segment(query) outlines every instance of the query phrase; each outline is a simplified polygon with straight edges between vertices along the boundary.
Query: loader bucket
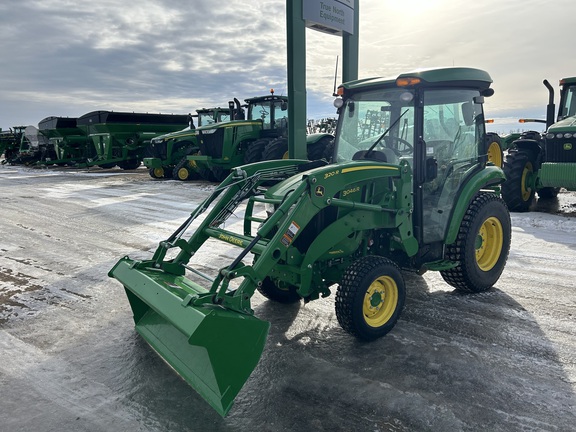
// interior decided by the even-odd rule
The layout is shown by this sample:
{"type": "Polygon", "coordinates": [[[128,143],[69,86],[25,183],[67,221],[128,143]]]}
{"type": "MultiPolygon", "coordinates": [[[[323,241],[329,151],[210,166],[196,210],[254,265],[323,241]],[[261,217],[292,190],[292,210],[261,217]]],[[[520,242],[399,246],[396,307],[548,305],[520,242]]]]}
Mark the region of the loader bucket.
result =
{"type": "Polygon", "coordinates": [[[117,279],[124,285],[134,316],[136,330],[172,368],[207,401],[220,415],[225,416],[230,409],[236,396],[258,363],[264,347],[270,324],[253,316],[228,310],[216,305],[191,306],[190,295],[208,292],[203,288],[179,276],[148,269],[137,269],[129,258],[123,258],[110,270],[109,275],[117,279]]]}

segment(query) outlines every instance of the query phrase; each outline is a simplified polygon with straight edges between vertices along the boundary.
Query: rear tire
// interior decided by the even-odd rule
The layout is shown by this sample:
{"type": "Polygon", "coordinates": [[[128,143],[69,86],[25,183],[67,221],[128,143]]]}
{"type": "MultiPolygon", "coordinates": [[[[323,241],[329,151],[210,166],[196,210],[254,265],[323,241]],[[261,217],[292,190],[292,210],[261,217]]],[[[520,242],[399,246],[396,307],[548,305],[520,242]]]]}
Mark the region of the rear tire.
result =
{"type": "Polygon", "coordinates": [[[295,286],[290,286],[286,288],[280,288],[274,283],[270,277],[266,277],[262,282],[261,286],[257,287],[257,290],[265,297],[270,300],[275,301],[280,303],[289,304],[298,302],[301,298],[297,292],[295,286]]]}
{"type": "Polygon", "coordinates": [[[248,145],[244,155],[244,163],[248,164],[262,161],[262,157],[264,149],[270,142],[270,140],[266,138],[262,138],[252,142],[248,145]]]}
{"type": "Polygon", "coordinates": [[[510,211],[517,212],[527,212],[535,196],[535,190],[529,186],[529,181],[533,174],[536,167],[536,162],[530,153],[523,151],[510,151],[504,164],[504,172],[507,179],[502,185],[502,195],[510,211]]]}
{"type": "Polygon", "coordinates": [[[264,149],[262,156],[262,160],[264,161],[282,159],[288,159],[288,142],[287,138],[282,137],[271,141],[264,149]]]}
{"type": "Polygon", "coordinates": [[[487,150],[488,162],[490,162],[497,166],[502,168],[504,164],[504,159],[501,141],[500,137],[495,133],[487,133],[488,142],[487,145],[487,150]]]}
{"type": "Polygon", "coordinates": [[[338,289],[335,302],[337,319],[343,329],[362,340],[373,340],[383,336],[392,330],[398,319],[404,306],[406,293],[404,279],[398,266],[392,261],[386,258],[377,256],[365,256],[352,263],[345,271],[338,289]]]}
{"type": "Polygon", "coordinates": [[[482,292],[488,290],[497,282],[505,267],[511,243],[511,224],[510,217],[503,199],[491,193],[479,193],[473,200],[466,212],[461,224],[455,243],[447,246],[446,259],[460,263],[457,267],[439,272],[445,281],[459,291],[472,292],[482,292]]]}
{"type": "Polygon", "coordinates": [[[333,148],[333,138],[326,136],[324,136],[314,143],[307,146],[307,156],[310,161],[320,160],[326,158],[327,151],[330,151],[331,154],[333,152],[327,149],[333,148]]]}

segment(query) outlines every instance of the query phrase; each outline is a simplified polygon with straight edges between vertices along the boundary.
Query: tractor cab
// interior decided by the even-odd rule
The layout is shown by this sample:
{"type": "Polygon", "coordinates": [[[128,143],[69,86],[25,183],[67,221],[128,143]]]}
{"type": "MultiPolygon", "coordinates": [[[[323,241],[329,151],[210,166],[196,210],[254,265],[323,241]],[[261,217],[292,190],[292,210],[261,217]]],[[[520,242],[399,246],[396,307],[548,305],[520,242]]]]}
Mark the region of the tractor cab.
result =
{"type": "Polygon", "coordinates": [[[338,162],[360,160],[383,162],[393,165],[403,165],[414,173],[413,186],[414,213],[417,239],[422,243],[443,242],[449,222],[462,189],[474,175],[486,166],[487,156],[483,107],[484,97],[494,93],[489,87],[491,79],[483,70],[461,69],[457,79],[450,78],[455,70],[431,70],[402,75],[394,79],[370,79],[351,82],[339,87],[339,94],[343,97],[334,101],[340,113],[335,145],[334,159],[338,162]]]}
{"type": "Polygon", "coordinates": [[[246,99],[249,120],[262,120],[262,128],[261,137],[285,135],[288,122],[288,101],[286,96],[275,96],[272,90],[269,96],[246,99]]]}

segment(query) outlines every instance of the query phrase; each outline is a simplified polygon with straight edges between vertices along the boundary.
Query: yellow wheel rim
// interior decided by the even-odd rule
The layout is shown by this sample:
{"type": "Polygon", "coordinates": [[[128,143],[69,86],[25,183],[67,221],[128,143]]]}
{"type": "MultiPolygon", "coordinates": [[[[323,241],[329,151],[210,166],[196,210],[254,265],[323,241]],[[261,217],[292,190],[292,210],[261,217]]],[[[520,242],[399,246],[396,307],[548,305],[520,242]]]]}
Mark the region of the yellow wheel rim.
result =
{"type": "Polygon", "coordinates": [[[533,171],[533,167],[531,163],[532,162],[527,162],[523,170],[521,182],[521,189],[522,197],[523,201],[528,201],[530,198],[532,190],[531,188],[526,186],[528,178],[532,175],[533,171]]]}
{"type": "Polygon", "coordinates": [[[189,173],[187,169],[183,167],[178,170],[177,175],[179,180],[185,180],[189,177],[189,173]]]}
{"type": "Polygon", "coordinates": [[[289,152],[287,151],[283,154],[282,159],[289,159],[289,152]]]}
{"type": "Polygon", "coordinates": [[[397,306],[399,297],[397,284],[392,277],[386,276],[382,276],[372,282],[365,295],[363,305],[363,313],[365,321],[370,327],[378,328],[387,323],[392,317],[397,306]]]}
{"type": "Polygon", "coordinates": [[[491,143],[490,144],[488,148],[488,161],[499,167],[503,167],[503,160],[502,155],[501,148],[498,142],[495,141],[491,143]]]}
{"type": "Polygon", "coordinates": [[[495,266],[500,256],[503,246],[504,237],[503,230],[501,223],[496,217],[489,217],[481,226],[476,239],[476,262],[482,271],[489,271],[495,266]]]}
{"type": "Polygon", "coordinates": [[[155,177],[160,178],[164,177],[164,169],[162,168],[155,168],[153,172],[155,177]]]}

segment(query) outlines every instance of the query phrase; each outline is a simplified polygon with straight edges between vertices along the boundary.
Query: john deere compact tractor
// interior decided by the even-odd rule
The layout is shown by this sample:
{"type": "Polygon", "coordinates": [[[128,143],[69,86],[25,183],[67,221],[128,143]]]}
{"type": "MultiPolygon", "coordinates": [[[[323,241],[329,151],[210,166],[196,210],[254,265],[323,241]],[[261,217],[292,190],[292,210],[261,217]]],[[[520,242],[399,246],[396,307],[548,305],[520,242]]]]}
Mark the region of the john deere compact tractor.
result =
{"type": "MultiPolygon", "coordinates": [[[[162,135],[152,139],[148,150],[152,157],[144,158],[143,163],[149,170],[150,176],[154,178],[175,178],[181,180],[187,180],[195,177],[195,172],[190,165],[186,157],[187,155],[197,153],[198,148],[196,127],[191,119],[189,126],[182,130],[162,135]]],[[[197,126],[210,125],[230,120],[230,108],[205,108],[196,110],[196,115],[191,117],[197,117],[197,126]]]]}
{"type": "MultiPolygon", "coordinates": [[[[576,190],[576,77],[561,79],[560,107],[555,121],[554,89],[547,80],[542,81],[549,91],[549,102],[547,106],[546,125],[547,130],[543,134],[533,131],[524,132],[517,140],[512,143],[512,148],[508,152],[504,168],[507,179],[502,188],[502,194],[510,210],[519,212],[528,211],[536,193],[542,199],[555,198],[562,187],[571,190],[576,190]]],[[[522,122],[545,122],[537,119],[523,119],[522,122]]]]}
{"type": "Polygon", "coordinates": [[[507,260],[512,233],[508,210],[498,191],[505,177],[501,168],[486,161],[489,142],[485,134],[483,107],[484,98],[493,94],[490,75],[482,70],[466,68],[449,68],[406,73],[392,79],[371,79],[349,82],[340,86],[337,102],[339,116],[333,162],[283,159],[238,166],[170,237],[160,243],[152,258],[142,261],[124,257],[108,273],[123,284],[134,314],[137,332],[220,414],[225,415],[258,361],[264,348],[270,324],[255,317],[250,301],[257,291],[271,301],[282,303],[317,300],[335,293],[335,314],[343,330],[367,342],[386,335],[397,324],[405,302],[406,292],[403,271],[439,271],[445,281],[459,291],[476,293],[488,290],[497,283],[507,260]],[[202,267],[212,250],[214,264],[221,266],[222,253],[213,250],[238,249],[237,256],[211,275],[202,267]],[[375,124],[364,121],[368,112],[374,114],[375,124]]]}
{"type": "MultiPolygon", "coordinates": [[[[202,177],[207,180],[219,182],[226,178],[232,169],[242,164],[287,157],[287,150],[288,98],[284,96],[276,96],[272,90],[270,95],[246,99],[243,107],[236,100],[236,106],[230,105],[233,117],[231,121],[197,128],[198,138],[200,151],[196,154],[187,157],[196,168],[202,177]],[[247,119],[240,111],[241,107],[247,109],[247,119]]],[[[320,133],[307,136],[308,156],[314,159],[321,157],[325,148],[333,139],[332,135],[325,133],[320,133]]]]}

